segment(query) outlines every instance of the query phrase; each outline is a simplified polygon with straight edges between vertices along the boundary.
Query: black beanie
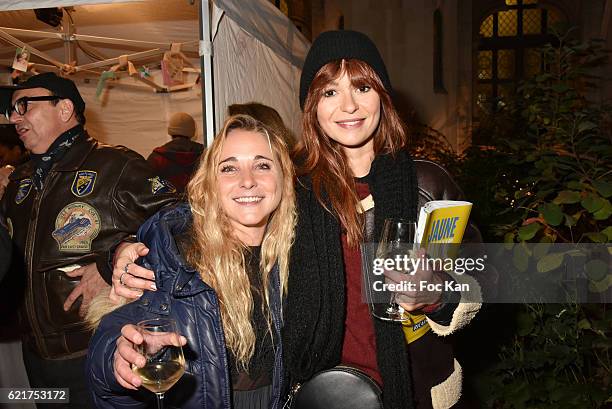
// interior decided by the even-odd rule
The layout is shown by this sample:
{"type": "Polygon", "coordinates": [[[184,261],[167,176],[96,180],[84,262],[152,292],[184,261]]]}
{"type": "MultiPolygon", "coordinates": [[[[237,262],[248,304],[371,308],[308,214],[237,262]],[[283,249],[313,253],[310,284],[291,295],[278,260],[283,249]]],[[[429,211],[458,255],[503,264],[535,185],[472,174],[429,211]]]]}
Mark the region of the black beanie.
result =
{"type": "Polygon", "coordinates": [[[329,31],[321,33],[314,41],[308,53],[302,70],[300,82],[300,106],[303,110],[308,91],[313,80],[318,71],[326,64],[332,61],[343,59],[356,59],[366,62],[377,74],[381,80],[386,90],[391,94],[392,88],[384,63],[376,46],[368,36],[360,32],[345,30],[329,31]]]}

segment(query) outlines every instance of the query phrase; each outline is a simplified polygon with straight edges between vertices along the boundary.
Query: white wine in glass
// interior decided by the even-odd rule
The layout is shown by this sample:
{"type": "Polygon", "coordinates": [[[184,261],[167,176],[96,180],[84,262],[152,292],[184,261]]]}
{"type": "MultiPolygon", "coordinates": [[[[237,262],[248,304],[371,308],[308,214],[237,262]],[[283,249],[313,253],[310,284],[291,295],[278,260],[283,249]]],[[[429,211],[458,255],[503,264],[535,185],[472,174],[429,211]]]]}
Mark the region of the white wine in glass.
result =
{"type": "Polygon", "coordinates": [[[164,393],[168,390],[180,379],[184,372],[185,363],[182,348],[171,344],[170,338],[179,336],[177,330],[176,322],[172,319],[166,318],[158,318],[138,322],[137,327],[143,338],[143,343],[136,346],[137,351],[145,357],[146,363],[144,367],[140,368],[133,366],[133,370],[142,380],[142,386],[156,394],[157,408],[163,409],[164,393]]]}
{"type": "MultiPolygon", "coordinates": [[[[387,218],[384,222],[382,233],[376,253],[376,257],[380,259],[393,259],[398,256],[401,257],[412,257],[415,248],[416,227],[416,223],[407,220],[395,218],[387,218]]],[[[411,319],[410,314],[401,307],[395,300],[395,293],[391,293],[391,300],[387,303],[375,303],[371,304],[372,315],[382,320],[386,321],[405,322],[411,319]]],[[[396,269],[396,271],[409,274],[411,270],[404,270],[396,269]]]]}

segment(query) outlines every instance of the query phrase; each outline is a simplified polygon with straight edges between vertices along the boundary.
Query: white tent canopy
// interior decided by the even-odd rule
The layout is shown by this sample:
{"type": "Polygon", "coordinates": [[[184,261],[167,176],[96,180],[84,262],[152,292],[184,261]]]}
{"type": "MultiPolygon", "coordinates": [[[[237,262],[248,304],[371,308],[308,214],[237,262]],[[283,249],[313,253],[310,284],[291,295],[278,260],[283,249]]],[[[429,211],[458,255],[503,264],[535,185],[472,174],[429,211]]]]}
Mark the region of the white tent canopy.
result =
{"type": "Polygon", "coordinates": [[[0,3],[0,10],[4,11],[15,10],[20,10],[40,8],[63,7],[83,5],[88,5],[104,3],[117,3],[135,1],[142,1],[140,0],[64,0],[66,1],[58,0],[2,0],[0,3]]]}
{"type": "Polygon", "coordinates": [[[215,96],[215,112],[216,124],[220,124],[225,116],[225,106],[234,103],[257,101],[273,107],[278,111],[288,127],[299,135],[301,113],[298,101],[301,68],[309,46],[308,42],[287,17],[266,0],[261,1],[217,0],[213,15],[214,27],[213,52],[215,96]],[[216,16],[223,11],[224,17],[219,20],[216,16]]]}
{"type": "MultiPolygon", "coordinates": [[[[224,118],[227,104],[255,101],[271,106],[277,110],[289,128],[299,134],[300,112],[297,98],[300,68],[309,45],[307,41],[289,20],[267,0],[214,0],[212,6],[211,35],[212,39],[214,100],[215,125],[218,129],[224,118]]],[[[49,7],[76,6],[69,16],[74,22],[75,34],[163,43],[191,43],[193,52],[185,52],[195,66],[199,67],[197,42],[199,38],[199,4],[188,0],[106,1],[93,0],[49,1],[0,1],[0,10],[21,10],[0,13],[0,26],[23,29],[62,33],[61,29],[55,29],[37,20],[29,7],[49,7]]],[[[87,104],[87,126],[92,135],[105,142],[125,145],[146,156],[155,147],[169,140],[166,131],[167,118],[174,112],[186,111],[202,124],[202,89],[198,86],[181,92],[158,93],[128,77],[109,83],[102,95],[96,98],[98,76],[85,72],[73,76],[87,104]]],[[[138,51],[126,46],[88,43],[106,56],[113,57],[138,51]]],[[[44,52],[65,62],[63,41],[54,45],[46,45],[44,52]]],[[[161,83],[161,73],[158,68],[159,59],[146,61],[154,80],[161,83]]],[[[95,60],[79,49],[77,53],[78,65],[95,60]]],[[[0,49],[0,58],[12,58],[10,46],[0,49]]],[[[187,81],[194,82],[197,74],[187,74],[187,81]]],[[[205,73],[202,78],[205,84],[211,80],[205,73]]],[[[25,42],[33,40],[20,37],[25,42]]]]}

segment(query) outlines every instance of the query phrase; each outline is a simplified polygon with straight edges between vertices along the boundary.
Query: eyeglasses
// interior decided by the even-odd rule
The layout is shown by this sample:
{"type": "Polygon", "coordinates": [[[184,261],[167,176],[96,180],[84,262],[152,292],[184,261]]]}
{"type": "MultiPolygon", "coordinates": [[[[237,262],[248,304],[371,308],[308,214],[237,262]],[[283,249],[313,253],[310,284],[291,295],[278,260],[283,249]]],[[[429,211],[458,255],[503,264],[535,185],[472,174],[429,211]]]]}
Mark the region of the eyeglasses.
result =
{"type": "Polygon", "coordinates": [[[26,113],[28,109],[28,105],[30,101],[53,101],[58,100],[63,98],[56,96],[52,96],[47,96],[22,97],[15,101],[14,105],[5,111],[6,118],[10,120],[10,117],[13,111],[17,113],[22,116],[26,113]]]}

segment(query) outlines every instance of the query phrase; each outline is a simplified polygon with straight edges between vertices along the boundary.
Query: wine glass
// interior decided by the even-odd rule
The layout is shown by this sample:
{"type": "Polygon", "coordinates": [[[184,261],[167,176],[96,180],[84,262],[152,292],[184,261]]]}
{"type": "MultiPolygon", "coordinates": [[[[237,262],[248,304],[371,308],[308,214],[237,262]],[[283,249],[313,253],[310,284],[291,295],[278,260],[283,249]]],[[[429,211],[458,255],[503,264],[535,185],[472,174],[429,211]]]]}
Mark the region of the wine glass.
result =
{"type": "MultiPolygon", "coordinates": [[[[407,274],[412,271],[412,265],[410,259],[419,245],[415,245],[416,229],[416,223],[404,219],[396,218],[387,218],[384,222],[381,237],[376,252],[376,257],[380,260],[394,260],[393,266],[393,270],[407,274]]],[[[371,303],[372,315],[382,320],[389,321],[402,322],[409,321],[411,318],[408,312],[403,309],[399,304],[395,302],[395,292],[392,291],[389,302],[385,303],[371,303]]]]}
{"type": "Polygon", "coordinates": [[[164,393],[168,390],[180,379],[184,372],[185,362],[181,346],[171,345],[170,337],[179,337],[175,320],[167,318],[156,318],[139,322],[136,327],[143,337],[143,343],[135,346],[138,352],[146,358],[146,365],[140,369],[134,365],[132,369],[142,380],[142,386],[156,394],[157,409],[163,409],[164,393]]]}

